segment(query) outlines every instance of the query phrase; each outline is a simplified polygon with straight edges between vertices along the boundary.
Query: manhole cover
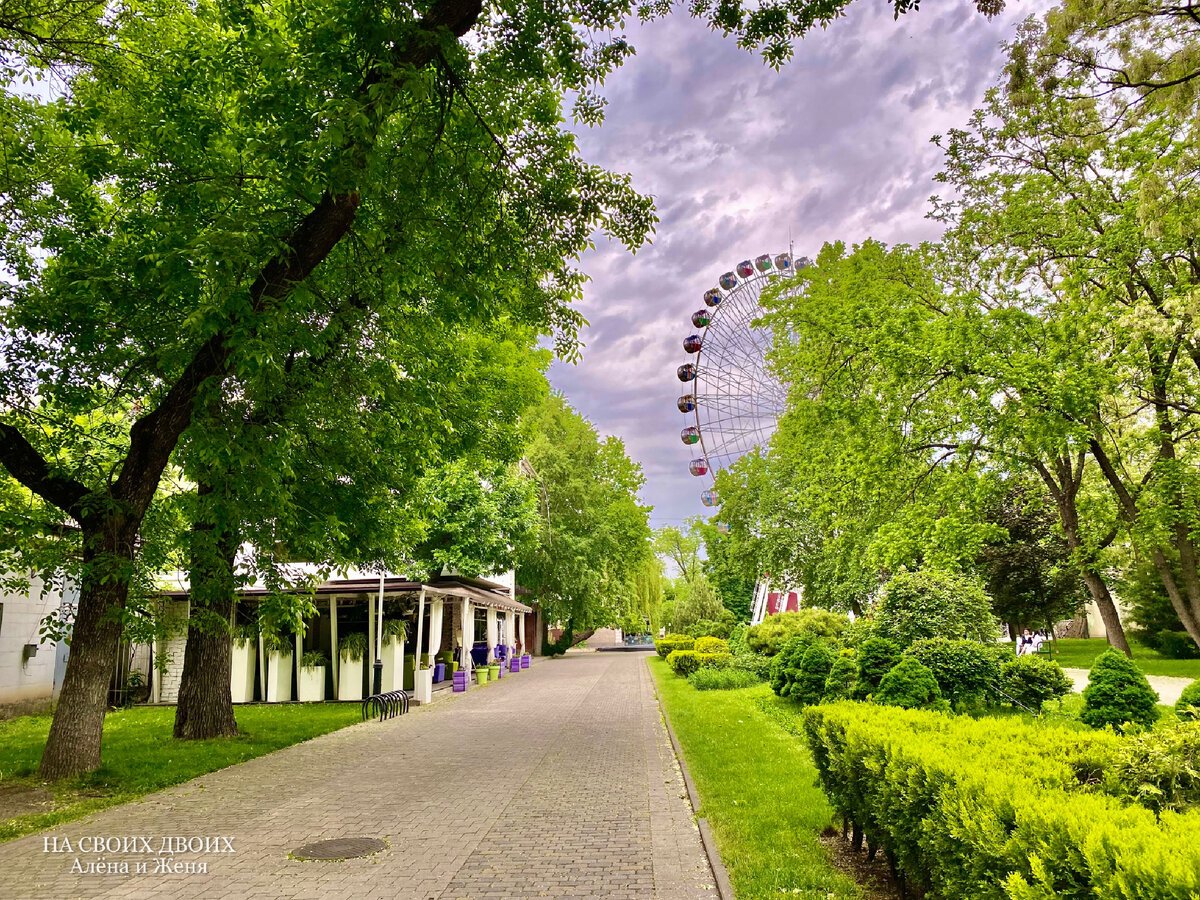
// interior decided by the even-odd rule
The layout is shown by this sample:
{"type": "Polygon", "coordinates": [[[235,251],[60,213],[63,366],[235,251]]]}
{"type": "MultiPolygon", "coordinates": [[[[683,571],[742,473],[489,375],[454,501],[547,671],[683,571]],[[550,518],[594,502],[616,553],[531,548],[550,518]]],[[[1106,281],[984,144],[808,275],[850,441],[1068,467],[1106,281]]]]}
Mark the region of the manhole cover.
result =
{"type": "Polygon", "coordinates": [[[292,852],[292,858],[304,860],[338,860],[368,856],[385,849],[387,845],[384,841],[378,839],[360,838],[343,838],[320,841],[305,845],[292,852]]]}

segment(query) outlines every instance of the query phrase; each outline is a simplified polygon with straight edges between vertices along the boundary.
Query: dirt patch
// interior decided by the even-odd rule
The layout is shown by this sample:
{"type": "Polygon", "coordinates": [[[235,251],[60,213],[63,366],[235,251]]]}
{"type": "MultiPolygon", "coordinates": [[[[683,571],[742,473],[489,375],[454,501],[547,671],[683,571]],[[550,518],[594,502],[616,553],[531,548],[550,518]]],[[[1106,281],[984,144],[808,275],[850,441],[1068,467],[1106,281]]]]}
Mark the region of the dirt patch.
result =
{"type": "Polygon", "coordinates": [[[36,785],[17,782],[0,783],[0,822],[20,816],[51,812],[54,808],[54,796],[49,790],[36,785]]]}
{"type": "Polygon", "coordinates": [[[856,852],[852,849],[850,841],[842,838],[841,833],[831,828],[823,832],[820,839],[835,867],[861,885],[868,900],[893,900],[900,896],[898,888],[891,876],[890,870],[884,855],[881,851],[872,862],[867,860],[867,851],[856,852]]]}

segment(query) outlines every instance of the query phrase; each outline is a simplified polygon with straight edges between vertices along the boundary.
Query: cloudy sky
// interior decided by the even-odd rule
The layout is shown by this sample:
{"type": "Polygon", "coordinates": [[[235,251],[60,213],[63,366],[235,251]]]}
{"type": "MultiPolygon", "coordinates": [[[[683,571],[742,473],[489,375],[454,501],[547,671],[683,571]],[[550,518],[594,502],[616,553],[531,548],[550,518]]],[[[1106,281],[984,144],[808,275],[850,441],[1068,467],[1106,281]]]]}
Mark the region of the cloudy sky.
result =
{"type": "Polygon", "coordinates": [[[691,452],[678,439],[685,419],[674,406],[681,389],[674,368],[687,359],[681,345],[705,290],[743,258],[786,250],[790,235],[798,255],[814,255],[824,241],[875,238],[892,244],[937,237],[938,227],[925,218],[941,156],[929,137],[963,124],[1001,72],[1001,43],[1012,36],[1017,22],[1037,7],[1020,3],[990,22],[978,14],[969,0],[940,0],[894,22],[887,0],[856,0],[845,19],[799,43],[793,62],[777,73],[696,21],[680,16],[628,30],[638,54],[605,85],[610,104],[605,125],[580,133],[584,157],[609,169],[631,172],[637,189],[654,197],[661,221],[652,245],[631,256],[616,244],[601,243],[582,263],[591,278],[582,308],[589,321],[583,362],[574,366],[555,363],[550,379],[602,433],[619,435],[648,478],[643,498],[654,506],[653,525],[678,524],[684,517],[705,513],[698,496],[708,481],[687,474],[691,452]]]}

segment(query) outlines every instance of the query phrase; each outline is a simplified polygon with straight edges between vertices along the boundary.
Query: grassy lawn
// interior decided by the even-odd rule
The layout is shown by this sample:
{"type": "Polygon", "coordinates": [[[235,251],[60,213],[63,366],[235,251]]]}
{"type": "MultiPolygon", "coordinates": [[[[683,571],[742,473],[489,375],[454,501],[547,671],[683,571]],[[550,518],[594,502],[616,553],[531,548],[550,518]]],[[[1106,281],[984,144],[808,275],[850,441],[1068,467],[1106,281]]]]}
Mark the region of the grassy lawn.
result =
{"type": "Polygon", "coordinates": [[[686,681],[673,675],[662,659],[649,659],[669,719],[681,745],[702,804],[697,814],[708,819],[739,899],[787,896],[825,900],[866,896],[856,882],[833,867],[818,837],[831,824],[832,810],[816,781],[816,770],[804,742],[786,731],[769,712],[778,701],[766,685],[732,691],[695,691],[686,681]]]}
{"type": "Polygon", "coordinates": [[[237,738],[187,742],[172,739],[174,707],[144,707],[109,713],[105,722],[102,768],[86,777],[48,786],[36,778],[36,769],[50,726],[50,716],[27,716],[0,722],[0,842],[31,833],[193,778],[358,722],[361,716],[359,703],[239,707],[235,713],[241,733],[237,738]]]}
{"type": "MultiPolygon", "coordinates": [[[[1131,642],[1134,662],[1145,674],[1182,677],[1193,679],[1200,678],[1200,659],[1180,660],[1166,658],[1157,652],[1136,642],[1131,642]]],[[[1063,667],[1090,669],[1096,657],[1109,647],[1105,639],[1062,639],[1054,642],[1055,653],[1054,658],[1063,667]]]]}

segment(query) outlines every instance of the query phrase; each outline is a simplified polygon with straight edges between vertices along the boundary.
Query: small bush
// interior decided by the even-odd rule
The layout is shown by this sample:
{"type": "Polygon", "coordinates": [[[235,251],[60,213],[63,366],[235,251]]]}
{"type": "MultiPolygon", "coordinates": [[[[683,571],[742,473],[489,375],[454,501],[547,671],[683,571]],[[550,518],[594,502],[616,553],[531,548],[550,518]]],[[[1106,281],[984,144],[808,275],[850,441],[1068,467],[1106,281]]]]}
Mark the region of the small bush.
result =
{"type": "Polygon", "coordinates": [[[858,665],[854,654],[843,650],[834,660],[825,683],[823,699],[827,701],[851,698],[857,677],[858,665]]]}
{"type": "Polygon", "coordinates": [[[666,659],[674,650],[692,650],[694,643],[694,639],[687,635],[677,634],[668,634],[663,637],[656,640],[655,643],[656,651],[661,658],[666,659]]]}
{"type": "Polygon", "coordinates": [[[823,641],[816,641],[809,646],[801,660],[800,665],[792,681],[789,697],[804,706],[820,703],[825,693],[825,686],[835,658],[833,649],[823,641]]]}
{"type": "Polygon", "coordinates": [[[1157,696],[1142,673],[1138,670],[1132,661],[1111,647],[1099,656],[1090,671],[1088,687],[1083,691],[1084,705],[1079,719],[1092,727],[1101,728],[1110,725],[1120,731],[1127,722],[1148,727],[1158,719],[1157,696]]]}
{"type": "Polygon", "coordinates": [[[967,576],[935,570],[902,571],[890,579],[884,589],[883,596],[874,614],[875,627],[879,635],[891,639],[905,648],[918,640],[940,638],[973,640],[982,643],[994,643],[999,633],[998,624],[991,612],[991,600],[979,581],[967,576]]]}
{"type": "Polygon", "coordinates": [[[729,643],[725,640],[720,638],[709,636],[705,636],[696,639],[693,649],[698,653],[730,653],[730,648],[729,643]]]}
{"type": "Polygon", "coordinates": [[[1025,655],[1013,659],[1005,663],[1001,670],[1000,683],[1001,697],[1039,713],[1046,701],[1060,698],[1071,692],[1073,685],[1057,662],[1034,655],[1025,655]]]}
{"type": "Polygon", "coordinates": [[[737,668],[720,668],[704,667],[688,676],[688,681],[696,690],[728,690],[749,687],[759,684],[761,679],[751,672],[737,668]]]}
{"type": "Polygon", "coordinates": [[[728,640],[729,650],[736,656],[750,651],[746,644],[746,633],[749,626],[745,623],[739,623],[731,630],[728,640]]]}
{"type": "Polygon", "coordinates": [[[667,656],[667,663],[676,675],[682,677],[687,677],[700,668],[700,661],[693,649],[675,650],[667,656]]]}
{"type": "Polygon", "coordinates": [[[873,620],[864,616],[859,616],[847,625],[840,637],[843,646],[857,649],[867,639],[878,636],[876,634],[873,620]]]}
{"type": "Polygon", "coordinates": [[[772,659],[770,670],[770,680],[772,689],[778,696],[789,696],[791,686],[805,653],[814,640],[808,636],[800,635],[794,635],[772,659]]]}
{"type": "Polygon", "coordinates": [[[1158,650],[1163,656],[1173,659],[1195,659],[1200,658],[1200,649],[1187,632],[1165,630],[1158,633],[1155,643],[1158,650]]]}
{"type": "Polygon", "coordinates": [[[694,638],[706,636],[715,636],[723,639],[729,636],[736,622],[736,618],[726,609],[720,620],[705,619],[699,620],[686,629],[687,633],[694,638]]]}
{"type": "Polygon", "coordinates": [[[1159,814],[1168,810],[1182,810],[1200,805],[1200,721],[1184,721],[1171,727],[1156,729],[1130,738],[1120,744],[1108,767],[1104,782],[1105,790],[1113,795],[1135,801],[1159,814]]]}
{"type": "Polygon", "coordinates": [[[752,652],[734,654],[732,668],[751,673],[760,681],[770,680],[772,659],[752,652]]]}
{"type": "Polygon", "coordinates": [[[901,648],[894,642],[886,638],[870,637],[863,641],[859,647],[857,657],[858,669],[854,693],[855,699],[865,699],[876,691],[882,678],[901,658],[901,648]]]}
{"type": "Polygon", "coordinates": [[[879,704],[910,709],[936,707],[942,699],[940,689],[932,671],[913,657],[905,656],[883,677],[873,699],[879,704]]]}
{"type": "Polygon", "coordinates": [[[1200,719],[1200,678],[1184,688],[1175,706],[1178,717],[1182,720],[1200,719]]]}
{"type": "Polygon", "coordinates": [[[746,633],[747,644],[751,650],[766,656],[776,656],[790,639],[797,636],[806,636],[812,639],[820,638],[839,643],[840,636],[850,624],[847,616],[816,608],[807,608],[796,612],[790,612],[769,616],[761,623],[748,629],[746,633]]]}
{"type": "Polygon", "coordinates": [[[916,642],[904,652],[906,656],[911,656],[931,670],[937,682],[942,696],[952,705],[982,701],[993,692],[1000,679],[1000,666],[997,657],[989,652],[985,645],[975,641],[936,638],[916,642]]]}

